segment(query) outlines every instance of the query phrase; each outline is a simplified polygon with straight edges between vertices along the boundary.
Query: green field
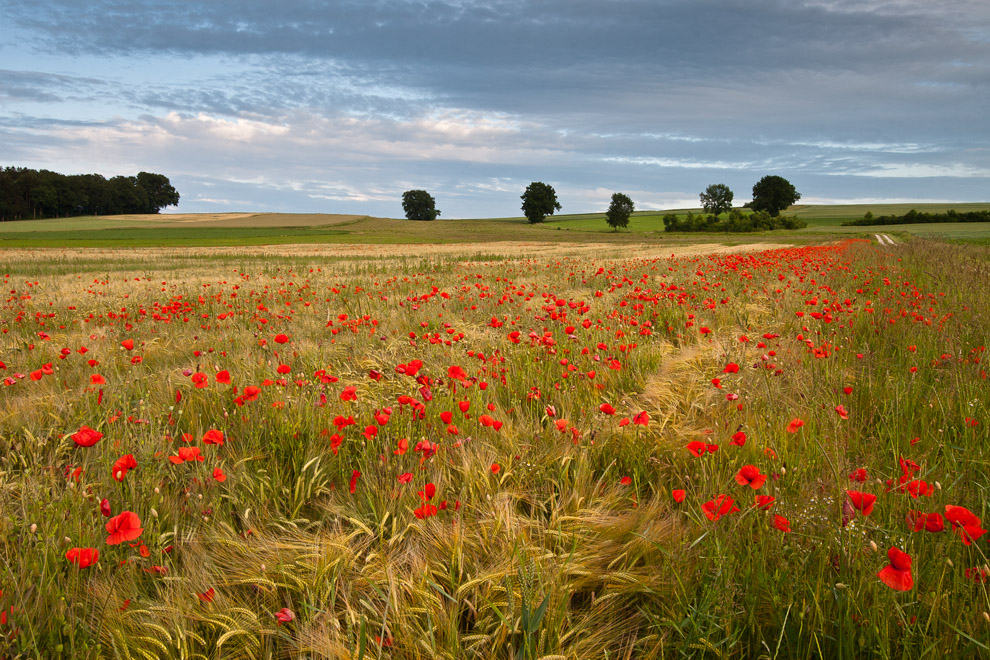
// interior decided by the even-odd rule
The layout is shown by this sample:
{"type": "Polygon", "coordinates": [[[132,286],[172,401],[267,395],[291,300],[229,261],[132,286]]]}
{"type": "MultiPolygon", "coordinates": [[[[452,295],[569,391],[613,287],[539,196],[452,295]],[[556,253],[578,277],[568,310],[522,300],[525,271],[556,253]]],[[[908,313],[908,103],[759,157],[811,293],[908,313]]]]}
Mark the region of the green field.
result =
{"type": "MultiPolygon", "coordinates": [[[[862,217],[868,210],[876,215],[905,213],[912,208],[922,211],[990,209],[990,203],[944,204],[808,205],[794,207],[791,212],[808,222],[806,229],[748,234],[690,234],[665,232],[661,216],[670,211],[642,211],[633,214],[627,230],[615,231],[608,227],[603,213],[567,214],[550,217],[543,224],[531,225],[521,217],[481,219],[440,219],[429,223],[396,219],[324,214],[183,214],[148,216],[85,217],[7,222],[0,225],[0,248],[65,247],[244,246],[296,244],[371,244],[472,243],[510,240],[529,242],[582,242],[678,244],[688,242],[715,242],[733,244],[750,241],[805,243],[827,240],[831,235],[871,238],[879,229],[896,238],[921,235],[971,243],[990,243],[990,223],[917,224],[882,227],[843,227],[841,223],[862,217]]],[[[686,213],[689,209],[679,209],[672,212],[686,213]]]]}

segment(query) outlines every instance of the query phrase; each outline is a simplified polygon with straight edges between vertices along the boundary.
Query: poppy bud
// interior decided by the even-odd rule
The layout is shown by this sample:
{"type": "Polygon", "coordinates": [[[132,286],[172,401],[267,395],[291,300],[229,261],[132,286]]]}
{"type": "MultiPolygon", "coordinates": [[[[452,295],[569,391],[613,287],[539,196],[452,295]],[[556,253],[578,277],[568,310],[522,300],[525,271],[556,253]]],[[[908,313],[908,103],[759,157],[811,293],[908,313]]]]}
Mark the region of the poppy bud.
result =
{"type": "Polygon", "coordinates": [[[780,471],[781,475],[786,475],[786,467],[781,467],[780,471]]]}
{"type": "Polygon", "coordinates": [[[990,622],[990,614],[988,614],[985,610],[982,614],[983,618],[988,622],[990,622]]]}
{"type": "Polygon", "coordinates": [[[936,481],[934,483],[935,487],[937,490],[941,490],[942,488],[940,482],[936,481]]]}
{"type": "Polygon", "coordinates": [[[261,564],[260,567],[261,572],[263,573],[266,571],[266,567],[265,564],[261,564]]]}
{"type": "Polygon", "coordinates": [[[152,508],[150,511],[151,516],[155,518],[159,517],[158,516],[158,513],[156,509],[152,508]]]}
{"type": "Polygon", "coordinates": [[[834,587],[838,590],[843,590],[847,588],[847,587],[848,586],[843,583],[836,583],[834,587]]]}
{"type": "Polygon", "coordinates": [[[32,523],[29,528],[31,533],[34,534],[37,532],[37,524],[32,523]]]}
{"type": "Polygon", "coordinates": [[[947,558],[946,561],[947,565],[951,568],[955,567],[951,559],[947,558]]]}
{"type": "Polygon", "coordinates": [[[877,544],[873,541],[871,539],[870,544],[871,549],[874,553],[878,552],[878,548],[877,544]]]}

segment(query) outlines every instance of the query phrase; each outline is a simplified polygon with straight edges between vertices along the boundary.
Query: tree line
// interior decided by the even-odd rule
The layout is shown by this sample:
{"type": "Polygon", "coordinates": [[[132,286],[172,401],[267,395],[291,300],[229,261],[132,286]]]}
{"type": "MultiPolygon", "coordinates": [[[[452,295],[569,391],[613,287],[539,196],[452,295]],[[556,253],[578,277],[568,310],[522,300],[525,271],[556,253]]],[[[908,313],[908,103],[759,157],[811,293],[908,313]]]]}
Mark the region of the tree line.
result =
{"type": "MultiPolygon", "coordinates": [[[[699,196],[703,208],[708,215],[695,215],[690,211],[684,219],[672,213],[662,216],[666,231],[746,232],[779,229],[796,229],[805,227],[806,223],[795,217],[780,216],[780,212],[799,200],[802,196],[789,181],[777,175],[766,175],[754,185],[752,201],[743,206],[752,212],[745,215],[741,210],[732,208],[733,192],[724,184],[711,184],[699,196]]],[[[562,208],[553,187],[543,182],[532,182],[521,196],[523,213],[530,224],[539,223],[562,208]]],[[[404,192],[402,205],[407,218],[411,220],[435,220],[440,214],[434,198],[426,190],[412,190],[404,192]]],[[[606,215],[606,223],[616,230],[627,226],[634,207],[632,200],[622,192],[613,193],[606,215]]]]}
{"type": "Polygon", "coordinates": [[[109,179],[99,174],[65,175],[50,171],[15,167],[0,168],[0,221],[96,215],[139,214],[157,214],[162,208],[178,205],[180,196],[165,175],[140,171],[136,176],[115,176],[109,179]]]}
{"type": "Polygon", "coordinates": [[[979,222],[990,222],[990,210],[983,210],[960,212],[950,209],[944,213],[934,213],[922,212],[912,209],[903,215],[884,215],[875,217],[869,211],[860,219],[844,222],[842,226],[858,226],[891,225],[923,223],[956,223],[979,222]]]}

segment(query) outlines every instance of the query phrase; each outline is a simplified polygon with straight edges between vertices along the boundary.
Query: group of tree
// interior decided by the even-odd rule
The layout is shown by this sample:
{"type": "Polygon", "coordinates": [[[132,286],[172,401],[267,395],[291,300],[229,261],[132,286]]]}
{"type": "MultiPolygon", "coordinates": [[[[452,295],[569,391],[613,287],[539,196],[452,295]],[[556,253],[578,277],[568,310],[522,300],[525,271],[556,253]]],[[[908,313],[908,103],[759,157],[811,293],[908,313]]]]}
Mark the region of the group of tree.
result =
{"type": "Polygon", "coordinates": [[[844,226],[898,225],[903,224],[928,223],[947,223],[990,222],[990,210],[981,210],[962,212],[951,209],[943,213],[934,213],[922,212],[912,209],[903,215],[888,215],[875,217],[868,211],[863,218],[843,223],[844,226]]]}
{"type": "Polygon", "coordinates": [[[46,170],[12,167],[0,168],[0,221],[91,215],[108,215],[133,213],[156,214],[164,207],[178,205],[180,196],[165,175],[141,172],[135,176],[117,176],[107,179],[99,174],[65,175],[46,170]]]}
{"type": "MultiPolygon", "coordinates": [[[[733,192],[724,184],[711,184],[700,196],[702,206],[708,216],[687,215],[690,221],[680,221],[676,215],[669,214],[663,217],[667,231],[755,231],[760,229],[793,228],[806,225],[795,218],[785,218],[777,221],[780,212],[798,201],[801,196],[790,182],[780,176],[767,175],[753,186],[753,200],[745,206],[755,212],[746,216],[740,212],[732,213],[733,192]],[[718,217],[727,212],[731,215],[722,221],[718,217]]],[[[531,182],[521,197],[523,213],[530,224],[539,223],[562,208],[553,187],[543,182],[531,182]]],[[[433,197],[426,190],[410,190],[403,193],[402,206],[407,218],[413,220],[433,220],[440,215],[433,197]]],[[[614,193],[606,215],[606,223],[614,229],[627,227],[634,208],[634,202],[624,193],[614,193]]]]}
{"type": "Polygon", "coordinates": [[[807,223],[796,216],[772,215],[766,210],[761,210],[745,213],[740,209],[733,208],[723,217],[712,214],[695,214],[689,211],[684,217],[674,213],[667,213],[662,218],[666,232],[720,232],[739,233],[785,229],[798,229],[806,227],[807,223]]]}

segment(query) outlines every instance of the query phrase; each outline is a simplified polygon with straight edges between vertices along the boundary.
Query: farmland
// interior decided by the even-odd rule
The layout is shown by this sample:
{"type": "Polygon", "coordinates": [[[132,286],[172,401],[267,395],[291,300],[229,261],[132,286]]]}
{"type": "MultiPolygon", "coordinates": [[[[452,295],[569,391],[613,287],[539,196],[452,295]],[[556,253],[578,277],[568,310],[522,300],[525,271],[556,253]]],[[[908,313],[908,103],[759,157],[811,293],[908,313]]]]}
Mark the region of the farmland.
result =
{"type": "Polygon", "coordinates": [[[183,236],[178,229],[96,218],[86,231],[54,225],[47,244],[38,226],[3,234],[0,270],[7,293],[0,322],[0,398],[0,657],[653,658],[971,657],[990,652],[987,541],[988,344],[990,320],[982,291],[990,274],[986,249],[916,238],[881,247],[864,232],[825,236],[808,230],[755,237],[763,244],[696,246],[694,237],[569,230],[566,218],[533,228],[494,220],[420,223],[353,217],[258,221],[233,248],[221,217],[196,226],[203,234],[173,248],[144,247],[183,236]],[[125,233],[120,250],[87,249],[84,231],[125,233]],[[470,242],[469,223],[502,228],[498,241],[470,242]],[[422,242],[442,226],[441,245],[408,249],[400,241],[422,242]],[[264,231],[295,226],[282,247],[264,231]],[[42,249],[61,241],[81,249],[42,249]]]}

